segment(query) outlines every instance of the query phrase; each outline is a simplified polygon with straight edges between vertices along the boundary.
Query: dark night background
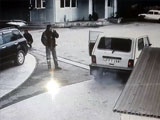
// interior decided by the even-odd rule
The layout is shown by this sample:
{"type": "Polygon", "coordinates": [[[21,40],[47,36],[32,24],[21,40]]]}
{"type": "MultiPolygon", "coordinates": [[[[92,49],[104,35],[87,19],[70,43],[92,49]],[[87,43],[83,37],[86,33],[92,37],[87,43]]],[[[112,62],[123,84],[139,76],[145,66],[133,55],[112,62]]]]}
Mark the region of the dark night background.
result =
{"type": "MultiPolygon", "coordinates": [[[[118,17],[132,18],[136,17],[138,13],[147,12],[149,8],[150,9],[155,8],[153,9],[160,8],[160,0],[117,0],[118,8],[118,17]]],[[[29,5],[30,7],[29,1],[31,0],[0,0],[0,20],[17,19],[21,19],[27,21],[29,21],[29,5]]]]}

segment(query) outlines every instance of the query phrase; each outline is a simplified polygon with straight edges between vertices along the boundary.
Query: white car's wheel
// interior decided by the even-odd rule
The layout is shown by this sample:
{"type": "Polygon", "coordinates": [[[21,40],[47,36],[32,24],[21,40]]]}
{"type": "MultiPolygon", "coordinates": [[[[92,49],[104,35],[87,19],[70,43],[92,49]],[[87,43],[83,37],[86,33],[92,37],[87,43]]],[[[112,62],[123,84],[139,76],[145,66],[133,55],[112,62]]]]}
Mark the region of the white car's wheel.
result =
{"type": "Polygon", "coordinates": [[[25,60],[25,56],[23,51],[21,50],[19,50],[17,54],[16,59],[15,61],[16,65],[22,65],[23,64],[25,60]]]}

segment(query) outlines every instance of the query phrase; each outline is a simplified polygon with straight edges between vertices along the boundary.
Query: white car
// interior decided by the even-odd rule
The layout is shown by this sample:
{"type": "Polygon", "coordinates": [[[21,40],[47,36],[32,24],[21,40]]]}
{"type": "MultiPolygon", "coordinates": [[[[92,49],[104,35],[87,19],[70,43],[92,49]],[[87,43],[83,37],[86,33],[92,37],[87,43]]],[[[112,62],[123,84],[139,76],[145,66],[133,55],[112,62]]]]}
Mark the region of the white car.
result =
{"type": "Polygon", "coordinates": [[[89,34],[89,51],[91,58],[90,70],[90,74],[96,76],[100,76],[105,70],[123,72],[128,72],[130,73],[133,69],[134,65],[135,65],[138,58],[140,54],[144,47],[148,47],[151,46],[149,39],[150,38],[146,35],[141,35],[137,33],[137,35],[134,31],[132,32],[128,32],[127,34],[117,33],[113,33],[113,35],[109,34],[109,33],[94,31],[90,31],[89,34]]]}
{"type": "Polygon", "coordinates": [[[148,20],[158,20],[160,23],[160,10],[149,10],[147,13],[139,14],[138,17],[148,20]]]}

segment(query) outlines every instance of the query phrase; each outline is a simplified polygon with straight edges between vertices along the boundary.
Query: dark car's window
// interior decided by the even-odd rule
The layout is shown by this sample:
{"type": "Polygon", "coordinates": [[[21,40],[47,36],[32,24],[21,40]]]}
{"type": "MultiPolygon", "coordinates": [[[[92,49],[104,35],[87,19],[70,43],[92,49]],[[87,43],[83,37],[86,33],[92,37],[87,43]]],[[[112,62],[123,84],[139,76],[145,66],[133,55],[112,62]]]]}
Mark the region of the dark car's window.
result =
{"type": "Polygon", "coordinates": [[[14,30],[13,29],[12,34],[14,37],[14,39],[19,39],[23,37],[18,30],[14,30]]]}
{"type": "Polygon", "coordinates": [[[14,41],[23,37],[18,30],[14,30],[11,32],[5,33],[3,34],[3,38],[6,44],[7,43],[13,41],[14,41]]]}
{"type": "Polygon", "coordinates": [[[6,43],[10,42],[12,37],[12,33],[10,32],[6,33],[3,34],[3,39],[5,43],[6,43]]]}
{"type": "Polygon", "coordinates": [[[0,45],[4,44],[3,43],[2,36],[0,34],[0,45]]]}
{"type": "Polygon", "coordinates": [[[116,51],[129,52],[130,52],[131,48],[131,40],[129,39],[113,38],[109,38],[103,37],[100,39],[100,42],[98,46],[99,49],[108,49],[116,51]]]}

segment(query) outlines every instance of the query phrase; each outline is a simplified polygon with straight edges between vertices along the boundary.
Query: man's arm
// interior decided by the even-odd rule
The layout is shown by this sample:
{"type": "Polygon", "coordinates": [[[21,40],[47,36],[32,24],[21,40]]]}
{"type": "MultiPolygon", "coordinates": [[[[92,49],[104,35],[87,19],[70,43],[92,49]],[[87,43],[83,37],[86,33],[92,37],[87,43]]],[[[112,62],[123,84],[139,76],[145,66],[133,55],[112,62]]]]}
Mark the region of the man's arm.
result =
{"type": "Polygon", "coordinates": [[[55,38],[59,38],[59,35],[56,30],[53,30],[53,37],[55,38]]]}

